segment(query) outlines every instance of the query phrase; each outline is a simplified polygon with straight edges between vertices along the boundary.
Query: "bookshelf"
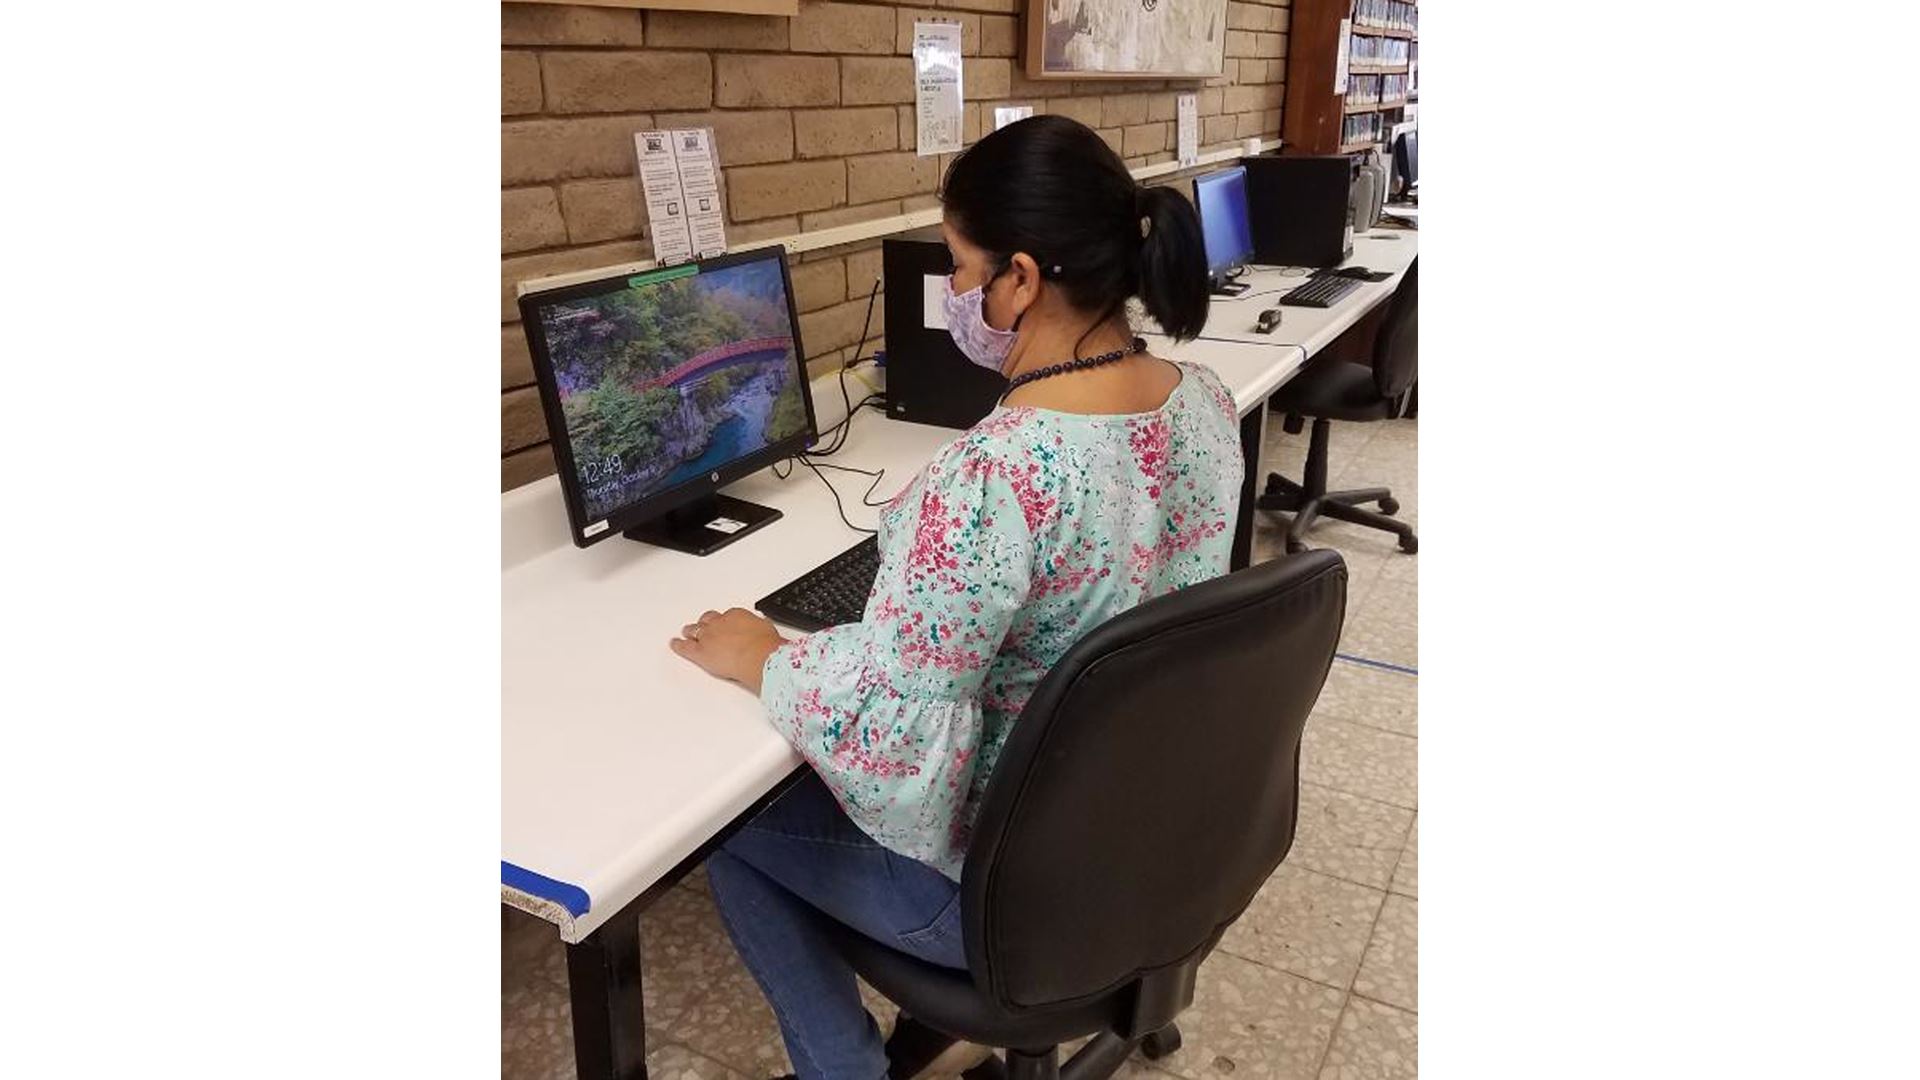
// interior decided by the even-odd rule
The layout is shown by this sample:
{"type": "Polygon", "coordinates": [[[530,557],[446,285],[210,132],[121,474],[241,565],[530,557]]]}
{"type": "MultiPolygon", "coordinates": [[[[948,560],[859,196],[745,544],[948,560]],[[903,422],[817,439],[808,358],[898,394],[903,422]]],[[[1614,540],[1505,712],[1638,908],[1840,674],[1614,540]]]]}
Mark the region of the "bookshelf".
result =
{"type": "Polygon", "coordinates": [[[1289,54],[1282,132],[1286,152],[1315,155],[1357,153],[1381,144],[1395,125],[1406,119],[1408,107],[1417,103],[1417,4],[1390,0],[1294,0],[1289,31],[1289,54]],[[1336,92],[1334,83],[1339,61],[1341,20],[1352,19],[1346,92],[1336,92]]]}

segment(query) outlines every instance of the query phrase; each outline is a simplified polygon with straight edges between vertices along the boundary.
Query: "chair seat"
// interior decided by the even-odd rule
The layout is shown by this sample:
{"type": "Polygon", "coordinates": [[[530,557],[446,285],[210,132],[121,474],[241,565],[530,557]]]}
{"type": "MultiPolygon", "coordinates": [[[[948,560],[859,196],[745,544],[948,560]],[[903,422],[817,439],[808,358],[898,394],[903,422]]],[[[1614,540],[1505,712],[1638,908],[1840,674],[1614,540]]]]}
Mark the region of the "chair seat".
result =
{"type": "Polygon", "coordinates": [[[1009,1013],[999,1008],[979,992],[969,972],[926,963],[837,924],[832,927],[841,953],[869,984],[927,1026],[961,1039],[988,1046],[1037,1048],[1051,1046],[1117,1027],[1127,994],[1118,994],[1080,1006],[1042,1012],[1009,1013]]]}
{"type": "Polygon", "coordinates": [[[1370,421],[1391,418],[1394,407],[1393,401],[1381,398],[1372,367],[1343,361],[1335,361],[1310,366],[1279,389],[1272,400],[1284,411],[1305,416],[1348,421],[1370,421]]]}

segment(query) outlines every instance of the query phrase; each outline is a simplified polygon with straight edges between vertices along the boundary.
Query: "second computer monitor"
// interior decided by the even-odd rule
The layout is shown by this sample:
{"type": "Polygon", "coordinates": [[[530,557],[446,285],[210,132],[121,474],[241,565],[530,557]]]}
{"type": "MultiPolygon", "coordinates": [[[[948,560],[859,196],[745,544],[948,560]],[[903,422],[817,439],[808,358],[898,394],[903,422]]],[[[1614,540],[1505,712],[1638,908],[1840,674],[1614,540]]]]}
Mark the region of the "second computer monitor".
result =
{"type": "Polygon", "coordinates": [[[1245,167],[1234,167],[1196,178],[1194,182],[1195,202],[1199,212],[1209,273],[1216,281],[1250,260],[1254,251],[1249,223],[1245,167]]]}

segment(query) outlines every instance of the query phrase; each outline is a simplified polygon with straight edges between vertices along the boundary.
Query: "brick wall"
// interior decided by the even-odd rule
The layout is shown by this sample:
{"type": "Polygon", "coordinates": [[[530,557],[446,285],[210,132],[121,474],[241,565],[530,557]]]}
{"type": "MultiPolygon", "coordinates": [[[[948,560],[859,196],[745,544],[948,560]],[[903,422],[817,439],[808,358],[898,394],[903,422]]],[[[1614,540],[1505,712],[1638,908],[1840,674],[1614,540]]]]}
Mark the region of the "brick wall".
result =
{"type": "MultiPolygon", "coordinates": [[[[1024,78],[1019,60],[1023,0],[938,0],[937,6],[805,0],[794,18],[507,3],[502,4],[502,489],[549,474],[554,467],[513,291],[523,279],[649,258],[644,207],[634,179],[634,130],[705,126],[716,129],[730,245],[894,215],[936,205],[937,184],[949,157],[916,156],[909,41],[915,19],[954,19],[963,26],[964,139],[976,140],[996,104],[1020,104],[1073,117],[1097,129],[1132,167],[1174,159],[1176,94],[1197,92],[1202,152],[1279,134],[1290,0],[1229,0],[1226,79],[1170,81],[1035,81],[1024,78]]],[[[879,240],[804,253],[791,267],[803,341],[816,374],[858,349],[866,296],[879,270],[879,240]]],[[[876,304],[867,348],[881,343],[880,305],[876,304]]]]}

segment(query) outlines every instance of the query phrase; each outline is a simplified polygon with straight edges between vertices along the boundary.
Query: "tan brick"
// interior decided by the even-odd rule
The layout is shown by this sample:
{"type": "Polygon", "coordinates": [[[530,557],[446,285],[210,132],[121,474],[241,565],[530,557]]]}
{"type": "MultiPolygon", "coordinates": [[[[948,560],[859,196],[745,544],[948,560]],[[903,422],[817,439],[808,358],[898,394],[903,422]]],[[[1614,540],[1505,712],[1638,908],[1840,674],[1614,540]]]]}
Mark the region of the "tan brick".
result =
{"type": "Polygon", "coordinates": [[[501,249],[504,254],[566,244],[566,231],[553,190],[547,187],[505,190],[501,191],[501,249]]]}
{"type": "Polygon", "coordinates": [[[510,46],[541,45],[607,46],[612,45],[638,46],[645,43],[641,11],[583,6],[559,6],[543,3],[502,3],[502,44],[510,46]]]}
{"type": "Polygon", "coordinates": [[[554,474],[556,468],[550,444],[543,444],[502,457],[502,492],[506,491],[554,474]]]}
{"type": "Polygon", "coordinates": [[[1236,114],[1236,138],[1244,138],[1262,133],[1261,115],[1255,111],[1236,114]]]}
{"type": "Polygon", "coordinates": [[[1231,141],[1235,138],[1236,124],[1236,117],[1232,115],[1214,115],[1202,118],[1201,141],[1203,145],[1214,145],[1231,141]]]}
{"type": "Polygon", "coordinates": [[[981,35],[979,55],[991,57],[1014,57],[1018,51],[1018,21],[1014,16],[986,15],[980,17],[981,35]]]}
{"type": "Polygon", "coordinates": [[[798,234],[802,230],[798,216],[786,216],[739,224],[728,223],[727,232],[730,249],[735,251],[747,249],[764,241],[798,234]]]}
{"type": "Polygon", "coordinates": [[[550,52],[544,56],[548,111],[563,113],[617,112],[663,109],[705,109],[713,103],[713,80],[710,59],[703,53],[641,52],[550,52]]]}
{"type": "Polygon", "coordinates": [[[988,58],[963,59],[962,81],[965,100],[1006,98],[1009,94],[1012,61],[1006,59],[988,58]]]}
{"type": "Polygon", "coordinates": [[[648,12],[647,38],[649,47],[664,48],[782,51],[789,47],[789,19],[785,17],[690,11],[658,10],[648,12]]]}
{"type": "Polygon", "coordinates": [[[658,115],[657,124],[664,129],[709,127],[713,129],[720,161],[723,166],[755,164],[791,160],[794,155],[794,135],[789,113],[783,110],[752,111],[718,110],[698,113],[671,113],[658,115]]]}
{"type": "Polygon", "coordinates": [[[858,298],[864,301],[876,281],[882,279],[882,247],[876,246],[849,254],[845,259],[846,298],[850,300],[858,298]]]}
{"type": "Polygon", "coordinates": [[[1257,56],[1257,40],[1253,31],[1229,30],[1226,35],[1225,54],[1228,58],[1257,56]]]}
{"type": "Polygon", "coordinates": [[[963,145],[968,145],[979,140],[982,133],[982,119],[983,106],[978,102],[967,102],[963,105],[962,116],[963,121],[962,134],[963,145]]]}
{"type": "Polygon", "coordinates": [[[888,200],[879,202],[801,214],[801,231],[807,232],[847,225],[900,214],[902,210],[900,200],[888,200]]]}
{"type": "Polygon", "coordinates": [[[849,105],[911,102],[913,98],[913,61],[909,58],[846,57],[839,60],[841,76],[841,103],[849,105]]]}
{"type": "Polygon", "coordinates": [[[805,263],[790,269],[796,308],[803,313],[819,310],[846,300],[845,264],[843,260],[834,259],[805,263]]]}
{"type": "Polygon", "coordinates": [[[1177,121],[1179,94],[1174,92],[1164,92],[1150,96],[1148,121],[1177,121]]]}
{"type": "Polygon", "coordinates": [[[633,175],[635,169],[634,132],[653,128],[653,118],[646,115],[616,117],[511,121],[502,123],[501,147],[502,151],[501,184],[516,185],[570,177],[633,175]]]}
{"type": "Polygon", "coordinates": [[[1230,2],[1228,6],[1226,27],[1231,30],[1255,30],[1264,29],[1266,23],[1265,8],[1252,3],[1230,2]]]}
{"type": "MultiPolygon", "coordinates": [[[[811,357],[859,343],[863,325],[867,325],[867,306],[864,297],[819,310],[800,315],[800,331],[806,354],[811,357]]],[[[868,337],[873,337],[883,331],[883,305],[876,303],[873,307],[868,337]]]]}
{"type": "Polygon", "coordinates": [[[1286,36],[1278,33],[1259,32],[1254,34],[1255,40],[1255,50],[1254,55],[1269,58],[1283,58],[1286,54],[1286,36]]]}
{"type": "Polygon", "coordinates": [[[1111,147],[1116,155],[1121,155],[1123,144],[1123,131],[1119,128],[1106,128],[1098,131],[1099,136],[1111,147]]]}
{"type": "Polygon", "coordinates": [[[1282,7],[1268,8],[1270,15],[1270,23],[1267,30],[1286,33],[1290,30],[1290,9],[1282,7]]]}
{"type": "MultiPolygon", "coordinates": [[[[912,196],[901,200],[901,213],[908,213],[940,206],[940,200],[937,192],[912,196]]],[[[942,176],[950,166],[952,155],[948,155],[942,158],[941,172],[942,176]]]]}
{"type": "Polygon", "coordinates": [[[802,0],[798,14],[791,19],[791,50],[797,53],[817,52],[832,53],[889,54],[893,52],[896,27],[895,14],[892,8],[870,5],[802,0]]]}
{"type": "Polygon", "coordinates": [[[1020,0],[937,0],[936,6],[945,9],[959,9],[985,12],[1014,13],[1020,10],[1020,0]]]}
{"type": "Polygon", "coordinates": [[[1223,107],[1224,88],[1220,87],[1202,88],[1196,92],[1196,114],[1203,117],[1215,115],[1221,112],[1223,107]]]}
{"type": "Polygon", "coordinates": [[[1148,116],[1148,100],[1145,94],[1127,94],[1123,95],[1108,95],[1102,99],[1102,112],[1101,127],[1112,128],[1145,123],[1148,116]]]}
{"type": "Polygon", "coordinates": [[[899,148],[905,150],[917,150],[917,126],[914,107],[905,105],[895,106],[898,116],[899,148]]]}
{"type": "Polygon", "coordinates": [[[942,12],[927,8],[895,8],[896,28],[893,51],[902,55],[911,55],[914,22],[958,22],[962,28],[962,56],[979,55],[979,46],[982,15],[966,12],[942,12]]]}
{"type": "Polygon", "coordinates": [[[1159,122],[1126,127],[1123,132],[1124,156],[1131,157],[1158,152],[1165,149],[1169,125],[1164,122],[1159,122]]]}
{"type": "Polygon", "coordinates": [[[858,204],[932,191],[937,188],[940,176],[938,158],[924,157],[912,152],[896,152],[847,159],[848,202],[858,204]]]}
{"type": "Polygon", "coordinates": [[[836,157],[897,149],[899,128],[896,109],[890,106],[817,110],[801,110],[793,113],[795,148],[801,158],[836,157]]]}
{"type": "Polygon", "coordinates": [[[503,453],[521,449],[548,440],[548,432],[538,393],[537,387],[526,387],[504,392],[502,396],[502,416],[501,429],[503,453]]]}
{"type": "Polygon", "coordinates": [[[501,389],[506,390],[534,384],[535,378],[529,349],[522,326],[518,323],[503,325],[501,329],[501,389]]]}
{"type": "Polygon", "coordinates": [[[1065,97],[1048,99],[1043,110],[1035,110],[1068,117],[1090,127],[1098,127],[1101,121],[1102,106],[1100,98],[1065,97]]]}
{"type": "Polygon", "coordinates": [[[568,182],[561,186],[560,201],[569,240],[576,244],[643,236],[646,220],[642,193],[636,178],[568,182]]]}
{"type": "Polygon", "coordinates": [[[1250,86],[1238,86],[1225,88],[1223,100],[1223,112],[1238,113],[1280,107],[1283,90],[1281,84],[1257,84],[1250,86]]]}
{"type": "Polygon", "coordinates": [[[846,201],[847,188],[846,169],[842,160],[809,161],[728,169],[730,208],[734,219],[747,220],[826,208],[846,201]]]}
{"type": "Polygon", "coordinates": [[[539,112],[543,103],[538,59],[534,53],[517,51],[502,52],[502,80],[501,109],[502,115],[514,115],[539,112]]]}
{"type": "Polygon", "coordinates": [[[722,55],[715,59],[715,104],[725,108],[813,106],[838,104],[839,98],[839,70],[837,61],[830,57],[722,55]]]}
{"type": "Polygon", "coordinates": [[[506,258],[501,261],[502,289],[502,323],[511,323],[519,319],[515,287],[522,281],[553,275],[639,261],[649,257],[648,245],[635,241],[622,241],[566,250],[506,258]]]}
{"type": "Polygon", "coordinates": [[[1277,134],[1280,128],[1281,120],[1281,109],[1275,108],[1260,111],[1260,120],[1262,132],[1269,134],[1277,134]]]}

